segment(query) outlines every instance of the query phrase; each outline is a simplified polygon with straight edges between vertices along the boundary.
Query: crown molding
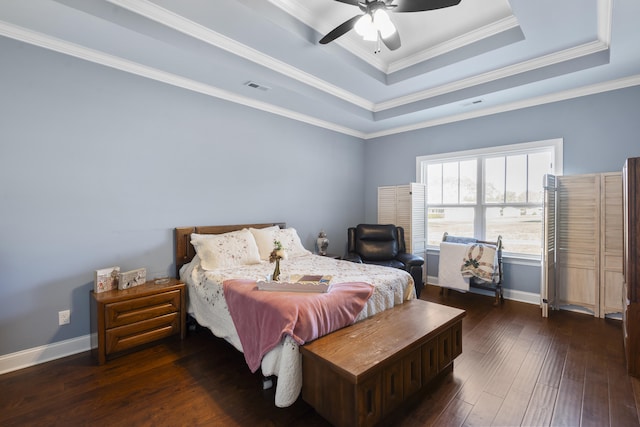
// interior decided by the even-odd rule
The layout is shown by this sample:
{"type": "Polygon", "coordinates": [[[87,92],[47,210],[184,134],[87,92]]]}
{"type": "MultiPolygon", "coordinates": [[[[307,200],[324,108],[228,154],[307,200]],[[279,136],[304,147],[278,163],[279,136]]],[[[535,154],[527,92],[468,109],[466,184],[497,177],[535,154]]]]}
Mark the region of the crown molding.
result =
{"type": "MultiPolygon", "coordinates": [[[[367,133],[334,123],[260,101],[174,74],[163,71],[24,28],[0,20],[0,35],[67,55],[174,86],[267,112],[329,130],[366,140],[435,126],[559,101],[633,86],[640,85],[640,75],[628,77],[529,99],[442,118],[376,132],[367,133]]],[[[403,97],[375,105],[368,102],[371,111],[380,111],[435,96],[540,67],[607,49],[609,45],[605,40],[600,40],[548,55],[458,82],[403,97]]],[[[598,0],[600,19],[604,12],[608,12],[609,24],[599,26],[599,36],[606,39],[610,33],[611,0],[598,0]]],[[[138,0],[134,3],[156,6],[145,0],[138,0]]],[[[107,0],[113,3],[128,2],[133,0],[107,0]]],[[[227,46],[240,44],[232,41],[227,46]]],[[[281,63],[286,69],[291,67],[281,63]]],[[[312,80],[318,80],[312,76],[312,80]]]]}
{"type": "Polygon", "coordinates": [[[374,108],[374,112],[378,112],[449,93],[516,75],[592,54],[608,49],[608,45],[598,40],[588,43],[512,65],[460,80],[447,84],[417,92],[387,101],[376,104],[374,108]]]}
{"type": "Polygon", "coordinates": [[[613,13],[613,0],[597,0],[597,29],[598,39],[607,45],[610,45],[611,37],[613,13]]]}
{"type": "Polygon", "coordinates": [[[512,15],[462,35],[446,41],[430,48],[422,51],[389,64],[385,71],[390,74],[456,50],[468,45],[519,26],[517,19],[512,15]]]}
{"type": "MultiPolygon", "coordinates": [[[[107,0],[107,1],[195,38],[285,75],[317,89],[374,113],[439,96],[451,92],[537,69],[601,51],[609,47],[609,43],[612,13],[612,0],[597,0],[598,26],[598,40],[509,66],[447,84],[417,92],[378,103],[374,103],[269,56],[187,19],[182,17],[147,0],[107,0]]],[[[491,35],[492,31],[504,30],[518,24],[514,17],[513,19],[504,19],[495,26],[481,29],[479,34],[491,35]]],[[[272,3],[286,11],[292,8],[304,17],[306,12],[302,6],[283,0],[272,0],[272,3]]],[[[461,39],[451,43],[462,43],[461,39]]],[[[446,49],[443,45],[437,49],[446,49]]]]}
{"type": "MultiPolygon", "coordinates": [[[[518,26],[517,18],[511,15],[452,39],[399,60],[387,63],[378,55],[371,55],[371,48],[359,40],[347,39],[339,39],[334,41],[354,55],[385,74],[390,74],[455,50],[488,37],[498,34],[518,26]]],[[[330,31],[334,28],[328,24],[321,27],[315,25],[317,18],[303,2],[291,0],[268,0],[273,4],[285,12],[295,17],[309,27],[322,34],[330,31]]]]}
{"type": "Polygon", "coordinates": [[[201,41],[224,50],[262,66],[299,81],[307,85],[370,111],[374,108],[373,102],[338,87],[301,70],[245,45],[161,7],[147,0],[107,0],[108,2],[166,26],[201,41]]]}
{"type": "Polygon", "coordinates": [[[581,97],[636,86],[640,85],[640,74],[636,75],[564,91],[497,106],[445,117],[414,124],[366,134],[365,139],[372,139],[446,124],[522,109],[581,97]]]}
{"type": "Polygon", "coordinates": [[[365,133],[343,126],[260,101],[174,74],[163,71],[118,57],[55,38],[4,22],[0,20],[0,35],[74,57],[122,71],[199,93],[239,104],[330,130],[364,139],[365,133]]]}
{"type": "Polygon", "coordinates": [[[0,21],[0,35],[60,53],[161,82],[271,113],[319,127],[365,140],[471,119],[559,101],[640,85],[640,75],[633,76],[525,100],[438,119],[425,121],[411,125],[370,133],[363,132],[286,109],[238,95],[198,82],[129,61],[39,33],[8,23],[0,21]]]}

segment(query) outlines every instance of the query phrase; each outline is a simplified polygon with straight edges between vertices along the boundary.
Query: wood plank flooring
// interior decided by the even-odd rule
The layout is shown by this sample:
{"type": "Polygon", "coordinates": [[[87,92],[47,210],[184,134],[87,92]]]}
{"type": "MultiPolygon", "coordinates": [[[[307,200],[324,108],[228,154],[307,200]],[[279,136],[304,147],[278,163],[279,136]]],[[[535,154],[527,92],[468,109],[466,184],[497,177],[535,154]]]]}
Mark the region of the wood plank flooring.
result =
{"type": "MultiPolygon", "coordinates": [[[[400,411],[387,425],[407,426],[639,426],[640,381],[625,373],[620,321],[596,319],[591,316],[563,311],[552,313],[550,319],[542,319],[538,306],[508,301],[499,307],[492,307],[493,297],[455,293],[440,297],[437,288],[427,286],[421,298],[468,310],[463,325],[463,354],[456,359],[453,373],[440,380],[436,389],[400,411]]],[[[326,426],[330,425],[301,399],[288,409],[273,406],[274,390],[262,391],[260,375],[250,373],[240,353],[205,330],[190,333],[184,341],[172,338],[98,366],[87,352],[0,376],[0,426],[288,426],[326,426]]]]}

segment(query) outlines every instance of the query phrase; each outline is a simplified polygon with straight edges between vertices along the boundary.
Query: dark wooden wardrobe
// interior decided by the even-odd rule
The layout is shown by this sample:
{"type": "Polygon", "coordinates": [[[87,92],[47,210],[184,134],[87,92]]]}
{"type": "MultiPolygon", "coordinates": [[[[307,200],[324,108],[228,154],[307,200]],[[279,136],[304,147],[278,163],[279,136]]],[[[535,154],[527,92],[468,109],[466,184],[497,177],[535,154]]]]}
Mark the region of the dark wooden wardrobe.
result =
{"type": "Polygon", "coordinates": [[[624,325],[623,329],[627,367],[629,374],[640,378],[640,157],[627,159],[623,168],[623,195],[624,231],[623,260],[624,283],[623,300],[624,312],[623,321],[624,325]]]}

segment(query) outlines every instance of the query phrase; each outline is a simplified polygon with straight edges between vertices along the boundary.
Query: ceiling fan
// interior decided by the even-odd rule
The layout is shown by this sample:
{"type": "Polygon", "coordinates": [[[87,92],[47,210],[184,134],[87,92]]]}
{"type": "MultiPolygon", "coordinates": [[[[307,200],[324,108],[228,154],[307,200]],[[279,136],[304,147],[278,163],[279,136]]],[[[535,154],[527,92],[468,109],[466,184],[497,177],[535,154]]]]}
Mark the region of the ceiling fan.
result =
{"type": "Polygon", "coordinates": [[[397,50],[401,45],[400,36],[386,11],[398,13],[405,12],[418,12],[450,7],[459,4],[461,0],[342,0],[334,0],[343,3],[358,6],[363,14],[355,16],[336,27],[319,41],[320,44],[327,44],[353,29],[367,41],[382,41],[389,50],[397,50]]]}

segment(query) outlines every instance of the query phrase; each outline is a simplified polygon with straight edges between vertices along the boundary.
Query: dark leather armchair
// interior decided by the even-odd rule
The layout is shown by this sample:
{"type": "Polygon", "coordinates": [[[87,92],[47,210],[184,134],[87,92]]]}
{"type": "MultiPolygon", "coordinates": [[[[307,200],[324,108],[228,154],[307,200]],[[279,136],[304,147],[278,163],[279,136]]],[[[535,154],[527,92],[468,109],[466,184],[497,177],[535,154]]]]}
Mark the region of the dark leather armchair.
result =
{"type": "Polygon", "coordinates": [[[414,280],[417,297],[419,296],[423,286],[422,274],[423,258],[406,252],[403,228],[390,224],[386,225],[378,224],[359,224],[358,226],[348,228],[348,244],[346,260],[362,263],[381,265],[403,269],[410,273],[414,280]]]}

